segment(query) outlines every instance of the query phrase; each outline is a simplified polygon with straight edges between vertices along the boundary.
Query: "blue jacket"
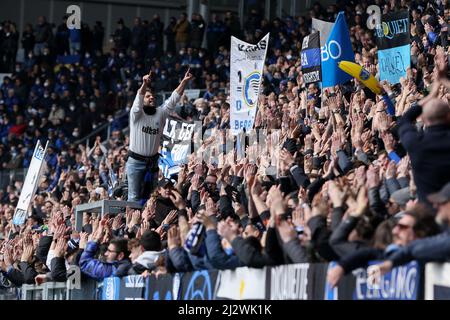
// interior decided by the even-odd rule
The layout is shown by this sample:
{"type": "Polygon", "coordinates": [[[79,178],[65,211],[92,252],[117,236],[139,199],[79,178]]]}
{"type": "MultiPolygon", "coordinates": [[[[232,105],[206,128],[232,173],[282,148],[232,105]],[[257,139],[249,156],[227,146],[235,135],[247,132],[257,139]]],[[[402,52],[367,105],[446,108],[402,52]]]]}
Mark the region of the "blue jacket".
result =
{"type": "Polygon", "coordinates": [[[223,249],[221,244],[221,240],[216,230],[207,230],[206,233],[205,243],[206,243],[207,254],[209,261],[213,268],[221,270],[226,269],[233,269],[238,267],[245,266],[240,261],[237,256],[233,255],[228,255],[223,249]]]}
{"type": "Polygon", "coordinates": [[[413,260],[417,260],[422,263],[433,262],[442,262],[450,260],[450,229],[448,229],[437,235],[413,241],[410,244],[399,250],[388,259],[393,262],[393,266],[403,265],[413,260]]]}
{"type": "Polygon", "coordinates": [[[81,256],[79,264],[82,272],[90,277],[99,281],[111,276],[115,276],[119,277],[124,276],[128,274],[128,270],[131,266],[131,262],[127,259],[124,259],[120,261],[116,261],[112,263],[104,262],[94,258],[96,252],[98,247],[98,243],[94,241],[90,241],[87,245],[81,256]]]}

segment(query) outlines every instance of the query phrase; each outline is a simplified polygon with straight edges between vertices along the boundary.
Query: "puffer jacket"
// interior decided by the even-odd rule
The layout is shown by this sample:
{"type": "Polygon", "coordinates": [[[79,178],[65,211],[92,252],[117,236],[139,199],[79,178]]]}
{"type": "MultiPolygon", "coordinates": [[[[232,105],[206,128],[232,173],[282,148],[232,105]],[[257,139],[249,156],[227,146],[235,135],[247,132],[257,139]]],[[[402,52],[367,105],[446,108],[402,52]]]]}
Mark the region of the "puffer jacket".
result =
{"type": "Polygon", "coordinates": [[[94,256],[97,251],[98,247],[98,243],[94,241],[89,241],[84,251],[81,256],[79,264],[82,273],[83,273],[90,277],[99,281],[111,276],[115,276],[119,277],[127,275],[128,271],[131,266],[131,262],[127,259],[116,261],[112,263],[104,262],[94,258],[94,256]]]}

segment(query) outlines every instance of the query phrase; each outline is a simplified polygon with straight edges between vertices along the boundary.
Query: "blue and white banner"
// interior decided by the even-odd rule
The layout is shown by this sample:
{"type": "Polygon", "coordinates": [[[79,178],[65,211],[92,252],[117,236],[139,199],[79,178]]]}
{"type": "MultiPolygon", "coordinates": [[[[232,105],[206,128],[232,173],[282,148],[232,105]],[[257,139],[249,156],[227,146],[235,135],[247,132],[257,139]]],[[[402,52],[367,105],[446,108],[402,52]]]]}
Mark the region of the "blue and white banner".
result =
{"type": "Polygon", "coordinates": [[[18,203],[14,213],[13,222],[16,225],[20,225],[24,224],[27,218],[27,214],[31,201],[33,198],[37,188],[40,183],[40,178],[42,174],[48,143],[48,141],[44,149],[38,139],[27,173],[20,195],[18,203]]]}
{"type": "Polygon", "coordinates": [[[406,78],[407,74],[407,69],[410,65],[410,44],[402,46],[378,51],[378,55],[380,74],[380,81],[386,80],[392,84],[399,83],[402,76],[406,78]]]}
{"type": "Polygon", "coordinates": [[[166,121],[163,132],[163,139],[161,152],[161,156],[159,162],[159,166],[164,176],[168,178],[173,174],[179,173],[180,168],[179,164],[184,164],[188,162],[188,157],[191,153],[191,144],[196,125],[195,123],[189,123],[180,121],[173,118],[168,118],[166,121]]]}
{"type": "MultiPolygon", "coordinates": [[[[408,264],[393,268],[392,271],[380,277],[379,281],[373,281],[375,277],[374,278],[368,277],[366,269],[359,269],[354,271],[353,274],[356,278],[355,290],[353,296],[354,300],[418,300],[418,290],[420,282],[420,269],[416,261],[413,261],[408,264]]],[[[370,262],[368,270],[374,265],[380,262],[370,262]]]]}
{"type": "Polygon", "coordinates": [[[102,300],[119,300],[119,296],[121,283],[121,279],[118,277],[108,277],[103,280],[102,296],[102,300]]]}
{"type": "Polygon", "coordinates": [[[237,135],[240,131],[244,130],[248,131],[253,128],[254,121],[258,104],[263,68],[269,42],[269,33],[255,45],[250,44],[231,36],[230,77],[230,102],[231,106],[230,123],[231,131],[233,135],[237,135]]]}
{"type": "Polygon", "coordinates": [[[406,77],[408,68],[410,67],[410,27],[408,10],[404,10],[383,15],[382,18],[381,24],[377,26],[376,30],[378,53],[380,76],[381,81],[386,80],[393,84],[399,83],[401,77],[406,77]]]}
{"type": "Polygon", "coordinates": [[[320,32],[316,32],[307,36],[303,39],[301,55],[301,64],[303,77],[306,84],[317,82],[321,81],[322,76],[321,73],[321,60],[320,37],[320,32]]]}
{"type": "Polygon", "coordinates": [[[325,46],[321,48],[322,72],[322,87],[329,87],[344,83],[352,79],[350,75],[341,70],[338,66],[339,62],[344,60],[354,62],[354,54],[350,39],[349,30],[345,20],[344,12],[340,12],[337,17],[336,21],[331,31],[325,46]]]}

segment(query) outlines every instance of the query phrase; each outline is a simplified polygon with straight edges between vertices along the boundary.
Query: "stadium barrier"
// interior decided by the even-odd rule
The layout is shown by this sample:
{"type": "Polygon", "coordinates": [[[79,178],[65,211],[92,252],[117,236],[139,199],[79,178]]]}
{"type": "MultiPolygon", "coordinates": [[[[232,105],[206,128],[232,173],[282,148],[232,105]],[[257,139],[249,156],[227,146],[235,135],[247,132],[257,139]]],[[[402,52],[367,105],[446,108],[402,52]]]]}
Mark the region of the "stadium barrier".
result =
{"type": "Polygon", "coordinates": [[[301,264],[282,265],[257,269],[244,267],[231,270],[206,270],[184,273],[167,274],[156,277],[152,275],[146,278],[139,275],[127,276],[122,278],[110,277],[98,282],[88,279],[82,279],[78,286],[74,284],[80,276],[79,271],[66,283],[47,283],[40,285],[24,285],[21,289],[21,299],[43,299],[56,300],[60,299],[77,300],[219,300],[227,299],[242,300],[252,299],[271,300],[408,300],[439,299],[450,300],[450,264],[428,263],[425,268],[425,277],[422,269],[416,261],[399,267],[381,277],[379,283],[373,283],[365,269],[359,269],[344,277],[336,288],[331,288],[326,279],[327,271],[335,263],[301,264]]]}

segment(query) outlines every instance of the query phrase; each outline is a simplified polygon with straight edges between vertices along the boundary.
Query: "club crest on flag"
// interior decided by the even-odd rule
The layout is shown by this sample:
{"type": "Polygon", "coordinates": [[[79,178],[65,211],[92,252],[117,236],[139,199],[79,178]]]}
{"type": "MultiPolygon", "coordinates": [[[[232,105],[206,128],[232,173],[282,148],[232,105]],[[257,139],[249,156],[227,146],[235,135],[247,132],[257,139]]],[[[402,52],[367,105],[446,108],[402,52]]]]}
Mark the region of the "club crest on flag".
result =
{"type": "Polygon", "coordinates": [[[255,71],[251,73],[246,77],[245,76],[244,89],[243,94],[245,103],[250,107],[254,107],[256,104],[258,97],[259,88],[261,76],[259,72],[255,71]]]}

